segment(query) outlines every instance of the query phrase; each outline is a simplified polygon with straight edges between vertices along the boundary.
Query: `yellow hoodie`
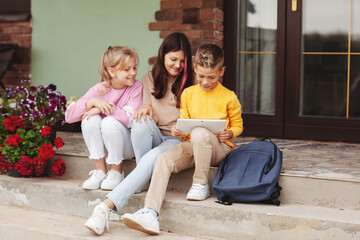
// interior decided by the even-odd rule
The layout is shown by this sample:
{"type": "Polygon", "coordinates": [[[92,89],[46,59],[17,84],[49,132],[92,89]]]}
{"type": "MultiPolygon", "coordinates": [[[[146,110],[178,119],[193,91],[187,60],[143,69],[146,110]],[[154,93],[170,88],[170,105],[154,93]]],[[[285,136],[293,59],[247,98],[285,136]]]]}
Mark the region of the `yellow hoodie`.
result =
{"type": "MultiPolygon", "coordinates": [[[[243,121],[241,115],[242,112],[240,103],[236,95],[233,91],[227,89],[219,82],[217,86],[213,89],[206,91],[201,88],[199,84],[186,88],[181,95],[180,118],[193,119],[223,119],[227,120],[226,130],[232,130],[234,138],[240,135],[243,131],[243,121]]],[[[230,141],[225,141],[226,144],[233,147],[233,139],[230,141]]]]}

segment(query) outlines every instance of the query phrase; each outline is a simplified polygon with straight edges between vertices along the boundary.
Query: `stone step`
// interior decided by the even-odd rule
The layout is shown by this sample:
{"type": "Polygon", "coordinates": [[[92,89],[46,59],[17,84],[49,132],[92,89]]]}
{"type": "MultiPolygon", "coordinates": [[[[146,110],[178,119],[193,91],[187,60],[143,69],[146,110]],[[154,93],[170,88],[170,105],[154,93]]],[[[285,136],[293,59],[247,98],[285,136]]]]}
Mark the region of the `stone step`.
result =
{"type": "MultiPolygon", "coordinates": [[[[267,239],[343,239],[360,239],[360,210],[354,210],[301,205],[284,203],[280,207],[261,204],[234,204],[230,206],[226,206],[215,203],[216,198],[212,197],[202,202],[185,201],[185,193],[167,192],[160,216],[160,227],[166,232],[173,232],[188,236],[196,234],[227,239],[267,239]]],[[[73,179],[49,178],[14,178],[6,176],[0,176],[0,204],[45,211],[80,217],[89,217],[93,210],[94,206],[103,200],[107,192],[99,190],[93,191],[85,191],[80,188],[81,181],[73,179]]],[[[133,196],[128,203],[119,213],[134,212],[143,206],[145,192],[133,196]]],[[[119,215],[113,214],[111,219],[119,219],[119,215]]],[[[2,222],[8,218],[1,215],[2,222]]],[[[23,230],[26,232],[31,230],[23,230]]]]}
{"type": "MultiPolygon", "coordinates": [[[[340,208],[352,210],[359,210],[360,206],[359,202],[360,196],[360,182],[354,180],[332,179],[317,177],[313,177],[294,175],[285,173],[281,173],[279,180],[279,184],[283,187],[280,197],[281,202],[285,204],[294,204],[320,206],[334,208],[340,208]]],[[[88,172],[93,169],[93,163],[89,160],[87,156],[77,156],[65,154],[57,154],[57,157],[61,157],[67,164],[67,169],[65,175],[60,178],[65,179],[82,179],[84,180],[88,178],[88,172]]],[[[168,191],[173,191],[185,193],[188,191],[191,186],[194,169],[189,169],[182,172],[171,175],[168,187],[168,191]]],[[[123,162],[124,169],[126,176],[135,168],[136,164],[134,159],[128,159],[123,162]]],[[[209,174],[209,184],[212,186],[218,167],[211,167],[209,174]]],[[[214,194],[212,188],[211,189],[212,194],[214,194]]]]}
{"type": "MultiPolygon", "coordinates": [[[[86,220],[86,218],[44,211],[35,210],[27,208],[11,207],[3,205],[0,205],[1,218],[0,219],[0,240],[21,240],[25,239],[32,240],[75,240],[82,239],[86,240],[95,239],[99,239],[99,237],[84,227],[83,224],[86,220]]],[[[161,231],[159,235],[155,237],[146,235],[128,228],[118,221],[110,221],[109,225],[110,231],[103,234],[100,238],[106,240],[115,239],[129,240],[145,238],[148,239],[169,240],[221,240],[220,238],[200,236],[187,236],[161,231]]]]}
{"type": "MultiPolygon", "coordinates": [[[[89,176],[89,172],[95,168],[93,162],[86,157],[60,154],[56,154],[55,158],[51,159],[49,166],[51,165],[54,160],[60,157],[65,161],[67,167],[66,172],[61,178],[66,179],[81,179],[86,180],[89,176]]],[[[182,192],[187,192],[191,186],[192,182],[192,177],[195,169],[189,169],[176,174],[172,174],[169,185],[168,190],[182,192]]],[[[123,168],[126,177],[136,166],[135,159],[125,159],[123,162],[123,168]]],[[[209,175],[209,183],[212,185],[218,167],[211,167],[209,175]]]]}

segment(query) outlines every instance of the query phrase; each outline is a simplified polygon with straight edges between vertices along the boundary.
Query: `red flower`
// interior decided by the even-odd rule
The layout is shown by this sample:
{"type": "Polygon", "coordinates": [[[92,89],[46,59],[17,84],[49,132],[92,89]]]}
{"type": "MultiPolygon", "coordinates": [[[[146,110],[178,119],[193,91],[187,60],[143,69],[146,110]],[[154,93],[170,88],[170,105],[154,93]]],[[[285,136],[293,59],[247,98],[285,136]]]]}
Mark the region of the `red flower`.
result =
{"type": "Polygon", "coordinates": [[[58,158],[52,166],[51,169],[53,174],[58,176],[62,176],[65,172],[66,168],[66,165],[64,161],[60,158],[58,158]]]}
{"type": "Polygon", "coordinates": [[[57,149],[58,147],[58,149],[62,147],[63,147],[64,143],[62,139],[63,138],[58,137],[56,139],[55,137],[54,143],[57,149]]]}
{"type": "Polygon", "coordinates": [[[12,165],[1,153],[0,156],[0,171],[12,170],[10,169],[12,169],[12,165]]]}
{"type": "Polygon", "coordinates": [[[3,107],[0,103],[0,109],[1,111],[3,107]]]}
{"type": "Polygon", "coordinates": [[[53,132],[51,128],[52,127],[45,126],[43,127],[42,127],[41,131],[41,135],[44,136],[46,136],[52,133],[53,132]]]}
{"type": "Polygon", "coordinates": [[[32,161],[31,160],[33,172],[36,176],[39,176],[43,174],[46,166],[46,160],[45,160],[41,158],[38,157],[34,159],[31,159],[32,161]]]}
{"type": "Polygon", "coordinates": [[[20,134],[13,134],[15,135],[10,135],[6,140],[7,144],[9,147],[12,146],[19,146],[17,145],[23,141],[23,139],[18,135],[20,134]]]}
{"type": "Polygon", "coordinates": [[[55,153],[54,149],[53,151],[53,146],[50,144],[44,144],[39,148],[39,152],[38,156],[45,160],[49,159],[53,157],[54,157],[55,153]]]}
{"type": "Polygon", "coordinates": [[[10,131],[14,131],[20,128],[24,128],[24,119],[17,116],[10,116],[9,118],[5,119],[4,124],[5,127],[10,131]]]}
{"type": "Polygon", "coordinates": [[[15,163],[15,170],[16,170],[21,174],[27,176],[25,175],[29,175],[33,173],[32,164],[32,159],[31,159],[24,155],[22,158],[15,163]]]}
{"type": "MultiPolygon", "coordinates": [[[[2,144],[0,144],[0,148],[3,147],[5,146],[2,144]]],[[[2,154],[1,148],[0,150],[0,154],[2,154]]]]}

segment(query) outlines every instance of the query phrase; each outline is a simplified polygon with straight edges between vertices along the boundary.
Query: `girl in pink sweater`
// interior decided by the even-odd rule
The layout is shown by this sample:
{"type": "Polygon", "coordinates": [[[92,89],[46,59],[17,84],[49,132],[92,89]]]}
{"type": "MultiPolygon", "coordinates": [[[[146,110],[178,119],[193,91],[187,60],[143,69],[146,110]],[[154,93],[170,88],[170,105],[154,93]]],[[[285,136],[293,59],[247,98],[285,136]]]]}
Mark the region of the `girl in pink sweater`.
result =
{"type": "Polygon", "coordinates": [[[65,115],[66,122],[70,123],[82,121],[81,126],[84,139],[90,154],[89,158],[94,160],[96,170],[92,170],[89,175],[91,175],[82,185],[83,189],[91,190],[96,189],[111,190],[117,186],[124,178],[122,166],[122,160],[125,158],[133,158],[134,154],[131,142],[129,124],[132,117],[142,105],[142,84],[136,79],[138,58],[137,53],[128,47],[117,46],[110,47],[102,54],[101,69],[101,82],[90,88],[86,94],[77,101],[69,106],[65,115]],[[111,170],[107,171],[106,163],[111,166],[111,170]]]}

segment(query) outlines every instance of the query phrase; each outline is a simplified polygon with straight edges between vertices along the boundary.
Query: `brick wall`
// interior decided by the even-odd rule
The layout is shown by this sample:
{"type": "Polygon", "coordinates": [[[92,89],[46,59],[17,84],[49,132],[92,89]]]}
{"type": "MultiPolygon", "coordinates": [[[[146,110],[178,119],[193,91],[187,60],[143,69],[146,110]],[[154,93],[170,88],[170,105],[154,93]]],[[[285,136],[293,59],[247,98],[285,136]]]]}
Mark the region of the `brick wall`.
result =
{"type": "Polygon", "coordinates": [[[213,43],[223,48],[223,39],[224,35],[223,18],[224,20],[223,6],[224,0],[160,0],[160,11],[155,12],[155,18],[156,22],[149,23],[149,29],[152,31],[160,31],[160,37],[164,38],[172,32],[182,32],[188,37],[192,47],[192,54],[194,55],[199,46],[206,43],[213,43]]]}
{"type": "Polygon", "coordinates": [[[18,85],[23,78],[30,78],[31,74],[31,40],[32,26],[31,21],[26,21],[22,22],[0,22],[0,43],[17,43],[18,47],[14,54],[12,61],[11,61],[8,69],[3,77],[2,82],[7,86],[14,85],[18,85]]]}

